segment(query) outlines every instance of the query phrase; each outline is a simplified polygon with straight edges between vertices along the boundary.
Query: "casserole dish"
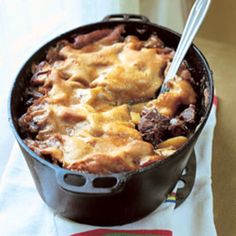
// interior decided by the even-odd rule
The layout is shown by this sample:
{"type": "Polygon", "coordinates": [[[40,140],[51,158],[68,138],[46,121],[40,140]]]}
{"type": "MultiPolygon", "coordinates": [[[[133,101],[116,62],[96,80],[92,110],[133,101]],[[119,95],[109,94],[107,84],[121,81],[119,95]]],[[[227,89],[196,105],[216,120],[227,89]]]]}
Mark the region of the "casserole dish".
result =
{"type": "Polygon", "coordinates": [[[179,35],[170,30],[152,23],[145,16],[121,14],[108,16],[101,22],[80,27],[64,34],[54,39],[39,49],[25,64],[19,73],[16,79],[11,92],[9,107],[10,122],[14,133],[29,167],[38,191],[40,195],[47,205],[51,207],[55,212],[63,216],[82,223],[97,225],[116,225],[128,223],[136,220],[148,214],[161,204],[175,185],[180,177],[183,170],[186,166],[193,151],[194,145],[209,115],[213,99],[213,84],[211,71],[205,59],[198,49],[193,44],[187,55],[186,59],[191,69],[191,73],[200,85],[201,105],[200,115],[201,119],[193,135],[191,135],[188,142],[165,160],[157,162],[138,170],[126,172],[99,175],[64,169],[45,160],[38,156],[26,146],[20,134],[20,130],[18,124],[18,120],[24,111],[24,99],[23,95],[31,72],[31,65],[40,61],[44,58],[47,50],[57,42],[62,39],[67,39],[74,34],[84,34],[99,29],[113,28],[118,25],[123,24],[126,30],[126,34],[135,35],[141,39],[145,39],[153,33],[156,33],[164,42],[166,46],[174,48],[178,45],[179,35]]]}

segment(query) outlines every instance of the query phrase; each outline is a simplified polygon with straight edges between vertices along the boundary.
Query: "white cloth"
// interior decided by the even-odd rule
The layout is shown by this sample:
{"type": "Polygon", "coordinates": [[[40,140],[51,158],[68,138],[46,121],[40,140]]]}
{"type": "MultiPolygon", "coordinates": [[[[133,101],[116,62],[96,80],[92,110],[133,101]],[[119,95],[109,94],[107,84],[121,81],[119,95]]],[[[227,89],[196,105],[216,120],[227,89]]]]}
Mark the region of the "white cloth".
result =
{"type": "MultiPolygon", "coordinates": [[[[0,236],[16,236],[14,235],[26,236],[30,235],[37,236],[64,236],[95,229],[102,228],[77,223],[54,214],[41,199],[35,187],[31,176],[27,166],[17,145],[15,145],[13,149],[7,166],[3,175],[2,181],[0,183],[0,236]]],[[[175,209],[175,203],[170,201],[164,203],[152,213],[140,220],[136,222],[117,227],[106,227],[106,229],[121,229],[125,230],[134,229],[170,230],[171,234],[160,234],[163,235],[186,236],[215,236],[216,232],[213,217],[212,193],[211,182],[211,168],[212,146],[214,128],[216,123],[216,107],[213,106],[210,116],[195,147],[197,163],[197,170],[195,183],[191,193],[182,205],[175,209]]]]}

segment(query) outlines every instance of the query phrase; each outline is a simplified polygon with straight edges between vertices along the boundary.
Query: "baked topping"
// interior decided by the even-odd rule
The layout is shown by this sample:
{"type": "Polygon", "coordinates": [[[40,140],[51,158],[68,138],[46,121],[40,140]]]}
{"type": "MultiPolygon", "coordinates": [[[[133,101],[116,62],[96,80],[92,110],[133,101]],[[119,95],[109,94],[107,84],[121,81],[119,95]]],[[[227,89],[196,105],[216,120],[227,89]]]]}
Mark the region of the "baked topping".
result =
{"type": "Polygon", "coordinates": [[[105,29],[94,31],[85,35],[74,36],[74,42],[60,41],[56,46],[49,49],[45,60],[36,65],[32,66],[32,76],[29,87],[26,91],[29,100],[25,103],[28,107],[26,113],[21,116],[19,123],[22,133],[26,136],[25,141],[28,146],[40,156],[69,169],[87,171],[93,173],[105,173],[131,171],[163,159],[185,143],[182,138],[166,142],[159,150],[157,146],[167,139],[180,135],[187,135],[194,125],[197,96],[191,84],[191,75],[185,66],[180,72],[185,78],[177,77],[169,83],[169,91],[155,98],[157,92],[163,80],[165,70],[173,55],[173,50],[165,47],[163,43],[155,34],[145,41],[141,41],[135,36],[130,35],[123,38],[124,26],[120,25],[113,29],[105,29]]]}

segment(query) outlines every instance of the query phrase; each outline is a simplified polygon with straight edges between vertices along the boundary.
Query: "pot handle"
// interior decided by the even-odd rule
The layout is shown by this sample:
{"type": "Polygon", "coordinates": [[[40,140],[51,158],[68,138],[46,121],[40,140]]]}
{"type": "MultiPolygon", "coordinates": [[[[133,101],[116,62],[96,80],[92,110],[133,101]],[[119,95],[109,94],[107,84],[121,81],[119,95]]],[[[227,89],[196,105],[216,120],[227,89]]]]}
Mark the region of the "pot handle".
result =
{"type": "Polygon", "coordinates": [[[184,183],[184,187],[180,188],[177,189],[176,194],[176,203],[175,208],[176,208],[182,204],[184,202],[191,192],[195,181],[196,173],[196,158],[195,151],[193,151],[191,155],[187,165],[185,169],[186,173],[181,176],[179,180],[183,182],[184,183]]]}
{"type": "Polygon", "coordinates": [[[145,23],[149,23],[150,21],[147,17],[143,15],[131,14],[111,14],[113,15],[108,15],[105,17],[104,17],[102,21],[109,21],[118,20],[133,21],[131,20],[140,21],[145,23]]]}
{"type": "Polygon", "coordinates": [[[125,175],[119,174],[105,175],[101,175],[89,174],[85,173],[66,170],[61,169],[57,169],[56,173],[56,177],[58,185],[63,189],[74,193],[85,194],[95,194],[100,195],[115,194],[121,192],[124,188],[126,183],[126,179],[125,175]]]}

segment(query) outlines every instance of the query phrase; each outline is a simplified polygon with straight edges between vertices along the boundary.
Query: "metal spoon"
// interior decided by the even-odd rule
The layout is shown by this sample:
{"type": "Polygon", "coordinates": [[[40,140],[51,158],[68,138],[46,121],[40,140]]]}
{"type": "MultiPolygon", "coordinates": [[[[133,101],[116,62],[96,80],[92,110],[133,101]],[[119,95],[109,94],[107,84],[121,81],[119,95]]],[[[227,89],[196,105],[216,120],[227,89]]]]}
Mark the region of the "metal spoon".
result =
{"type": "Polygon", "coordinates": [[[164,80],[160,90],[160,93],[165,92],[167,87],[167,83],[170,79],[174,78],[189,48],[205,17],[211,2],[211,0],[196,0],[191,10],[189,15],[182,35],[171,65],[164,80]]]}

